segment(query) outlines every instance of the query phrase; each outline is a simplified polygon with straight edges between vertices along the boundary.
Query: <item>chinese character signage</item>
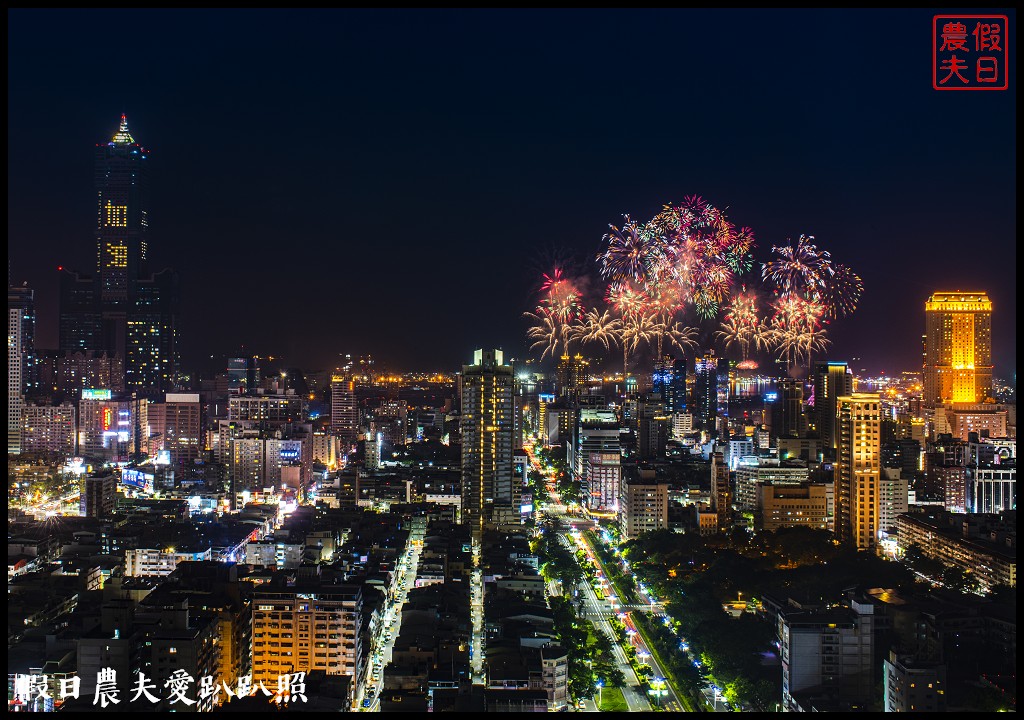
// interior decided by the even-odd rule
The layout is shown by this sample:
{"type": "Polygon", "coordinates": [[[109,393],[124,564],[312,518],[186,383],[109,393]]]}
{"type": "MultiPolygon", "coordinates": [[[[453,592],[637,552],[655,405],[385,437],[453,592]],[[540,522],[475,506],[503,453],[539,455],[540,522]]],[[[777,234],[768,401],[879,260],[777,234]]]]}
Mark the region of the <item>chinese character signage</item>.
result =
{"type": "Polygon", "coordinates": [[[933,87],[937,90],[1006,90],[1008,86],[1008,18],[1004,15],[936,15],[933,19],[933,87]]]}

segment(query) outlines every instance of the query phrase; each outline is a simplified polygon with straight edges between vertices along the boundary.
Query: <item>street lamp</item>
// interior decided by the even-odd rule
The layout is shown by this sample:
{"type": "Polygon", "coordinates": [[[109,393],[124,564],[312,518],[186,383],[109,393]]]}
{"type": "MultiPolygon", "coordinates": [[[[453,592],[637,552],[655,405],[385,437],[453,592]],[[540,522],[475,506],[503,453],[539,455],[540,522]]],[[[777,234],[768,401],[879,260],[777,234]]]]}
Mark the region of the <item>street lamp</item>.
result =
{"type": "Polygon", "coordinates": [[[599,680],[596,685],[598,692],[598,710],[600,711],[602,700],[603,682],[599,680]]]}
{"type": "Polygon", "coordinates": [[[666,681],[662,678],[654,678],[651,683],[651,688],[648,693],[656,697],[659,709],[661,706],[661,697],[667,697],[668,693],[666,686],[666,681]]]}

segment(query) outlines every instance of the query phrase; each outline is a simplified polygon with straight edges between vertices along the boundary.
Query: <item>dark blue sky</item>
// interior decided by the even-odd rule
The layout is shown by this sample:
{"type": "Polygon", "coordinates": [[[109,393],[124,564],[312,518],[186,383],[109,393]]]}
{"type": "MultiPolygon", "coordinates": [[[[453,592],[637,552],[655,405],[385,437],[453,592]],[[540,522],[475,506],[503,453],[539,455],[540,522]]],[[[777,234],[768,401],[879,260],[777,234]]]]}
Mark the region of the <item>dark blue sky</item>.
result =
{"type": "MultiPolygon", "coordinates": [[[[863,277],[866,291],[857,313],[830,326],[834,359],[862,358],[869,372],[920,368],[924,300],[932,290],[987,289],[995,303],[994,340],[997,375],[1015,373],[1015,76],[1006,92],[936,92],[931,85],[932,17],[937,11],[407,11],[10,10],[9,16],[9,254],[13,279],[37,288],[40,345],[56,346],[56,265],[94,270],[92,148],[112,135],[124,110],[135,138],[152,151],[151,253],[157,265],[178,269],[184,290],[182,340],[186,363],[240,349],[285,356],[293,367],[327,368],[339,353],[372,353],[398,368],[454,368],[478,346],[525,347],[523,311],[535,304],[536,281],[552,251],[592,261],[608,224],[627,212],[646,220],[668,202],[698,193],[758,234],[757,259],[767,260],[771,246],[806,233],[863,277]]],[[[1015,14],[1010,10],[1010,69],[1015,71],[1015,14]]]]}

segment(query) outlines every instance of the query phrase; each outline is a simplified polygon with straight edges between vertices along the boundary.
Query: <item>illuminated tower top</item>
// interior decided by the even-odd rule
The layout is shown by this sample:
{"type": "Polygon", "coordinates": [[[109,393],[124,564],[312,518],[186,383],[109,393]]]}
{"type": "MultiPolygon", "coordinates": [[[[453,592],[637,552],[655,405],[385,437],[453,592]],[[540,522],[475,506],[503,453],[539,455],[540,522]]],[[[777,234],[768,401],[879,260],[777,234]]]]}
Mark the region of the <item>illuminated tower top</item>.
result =
{"type": "Polygon", "coordinates": [[[117,133],[115,133],[112,139],[112,144],[134,144],[134,139],[128,131],[126,115],[122,113],[119,129],[117,133]]]}
{"type": "Polygon", "coordinates": [[[933,293],[926,302],[926,326],[924,368],[924,402],[931,406],[953,403],[982,403],[992,394],[991,329],[992,303],[984,291],[945,291],[933,293]]]}

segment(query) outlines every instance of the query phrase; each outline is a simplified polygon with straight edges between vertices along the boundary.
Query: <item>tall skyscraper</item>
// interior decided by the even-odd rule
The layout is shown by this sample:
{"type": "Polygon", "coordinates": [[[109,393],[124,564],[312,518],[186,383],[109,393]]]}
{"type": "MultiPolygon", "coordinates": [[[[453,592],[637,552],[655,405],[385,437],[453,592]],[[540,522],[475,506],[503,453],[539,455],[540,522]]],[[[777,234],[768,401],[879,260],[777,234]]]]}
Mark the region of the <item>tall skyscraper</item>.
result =
{"type": "Polygon", "coordinates": [[[348,453],[357,440],[358,428],[358,410],[355,397],[355,383],[350,373],[336,373],[332,375],[331,388],[331,429],[333,434],[340,438],[343,452],[348,453]]]}
{"type": "Polygon", "coordinates": [[[881,399],[878,393],[853,393],[837,398],[838,449],[834,470],[835,486],[835,533],[840,542],[851,544],[862,550],[874,549],[878,540],[880,505],[881,450],[880,445],[881,421],[881,399]]]}
{"type": "Polygon", "coordinates": [[[473,364],[463,366],[462,379],[461,453],[462,479],[462,520],[478,538],[482,534],[484,523],[501,513],[502,508],[518,513],[518,508],[514,506],[512,461],[513,457],[512,437],[513,433],[513,379],[512,368],[504,363],[503,352],[499,350],[475,350],[473,364]]]}
{"type": "Polygon", "coordinates": [[[34,338],[35,318],[33,299],[33,291],[25,287],[13,287],[9,285],[8,294],[9,322],[8,345],[8,454],[21,454],[21,440],[25,394],[34,387],[35,367],[34,338]]]}
{"type": "Polygon", "coordinates": [[[671,355],[665,354],[661,360],[655,360],[652,378],[652,393],[660,394],[664,403],[664,409],[668,414],[686,411],[686,366],[684,357],[675,358],[671,355]]]}
{"type": "Polygon", "coordinates": [[[811,413],[818,436],[821,440],[826,456],[833,457],[838,442],[836,420],[836,406],[838,397],[848,395],[853,392],[853,378],[846,362],[818,361],[813,364],[813,409],[811,413]]]}
{"type": "Polygon", "coordinates": [[[562,401],[573,407],[587,385],[589,363],[580,355],[570,356],[566,354],[561,357],[556,370],[557,374],[557,388],[558,394],[562,401]]]}
{"type": "Polygon", "coordinates": [[[696,358],[694,375],[695,381],[695,389],[693,401],[693,411],[695,427],[710,431],[715,429],[718,406],[718,368],[717,359],[712,352],[708,356],[696,358]]]}
{"type": "Polygon", "coordinates": [[[178,361],[176,316],[179,291],[177,275],[169,269],[154,273],[148,266],[149,193],[148,152],[129,134],[126,117],[122,114],[119,128],[110,141],[96,146],[95,163],[97,275],[91,278],[68,270],[61,275],[60,344],[62,350],[81,350],[111,353],[124,359],[125,376],[124,387],[150,396],[173,390],[178,361]]]}
{"type": "Polygon", "coordinates": [[[802,438],[806,436],[806,420],[803,410],[803,388],[802,381],[791,378],[784,378],[778,385],[776,400],[771,405],[770,411],[771,429],[771,436],[777,438],[802,438]]]}
{"type": "MultiPolygon", "coordinates": [[[[620,426],[615,411],[585,408],[579,411],[579,415],[573,429],[573,438],[569,450],[569,468],[572,475],[580,485],[580,490],[583,501],[588,507],[598,507],[591,494],[595,489],[591,482],[591,457],[594,453],[620,455],[620,426]]],[[[603,497],[598,493],[596,497],[603,497]]]]}
{"type": "Polygon", "coordinates": [[[980,403],[992,395],[991,324],[992,304],[985,292],[957,292],[934,292],[925,304],[926,327],[923,370],[924,402],[929,407],[950,403],[980,403]]]}
{"type": "Polygon", "coordinates": [[[730,368],[730,361],[725,358],[719,358],[716,367],[716,415],[715,426],[719,430],[721,439],[727,440],[729,431],[729,403],[731,380],[731,376],[735,374],[735,360],[730,368]]]}

